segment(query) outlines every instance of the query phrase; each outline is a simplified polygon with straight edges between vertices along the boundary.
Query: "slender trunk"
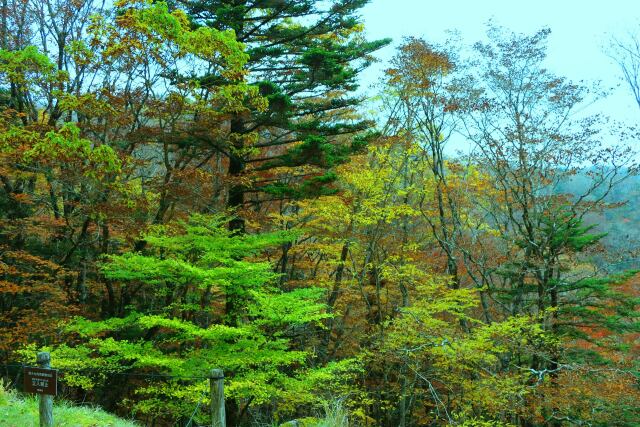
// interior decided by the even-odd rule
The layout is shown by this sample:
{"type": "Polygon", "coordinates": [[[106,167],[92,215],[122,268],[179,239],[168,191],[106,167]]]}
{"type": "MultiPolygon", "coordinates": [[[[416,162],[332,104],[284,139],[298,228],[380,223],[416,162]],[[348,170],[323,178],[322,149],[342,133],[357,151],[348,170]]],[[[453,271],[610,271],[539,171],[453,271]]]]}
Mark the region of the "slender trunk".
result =
{"type": "MultiPolygon", "coordinates": [[[[235,212],[236,216],[230,221],[228,226],[230,230],[240,233],[245,233],[245,220],[239,216],[240,214],[239,210],[244,206],[244,194],[245,190],[243,185],[239,183],[241,176],[245,169],[245,163],[240,154],[243,147],[241,138],[237,138],[237,140],[230,155],[229,162],[228,174],[232,182],[227,201],[227,207],[235,212]]],[[[231,130],[232,134],[241,135],[244,133],[244,123],[242,119],[235,117],[231,122],[231,130]]]]}
{"type": "MultiPolygon", "coordinates": [[[[332,289],[327,300],[327,308],[328,312],[333,312],[333,308],[339,296],[345,265],[349,251],[349,243],[348,241],[343,244],[340,258],[340,262],[336,270],[335,278],[332,289]]],[[[321,360],[328,361],[329,355],[329,345],[331,341],[331,336],[335,326],[335,324],[340,320],[332,318],[326,320],[325,328],[321,331],[322,337],[322,345],[320,350],[321,360]]]]}
{"type": "Polygon", "coordinates": [[[282,253],[280,269],[280,283],[282,287],[287,281],[287,276],[288,258],[289,250],[292,246],[290,242],[288,242],[282,245],[282,253]]]}
{"type": "Polygon", "coordinates": [[[0,26],[1,24],[0,32],[1,30],[0,39],[0,43],[2,43],[0,47],[1,48],[6,50],[8,47],[8,30],[7,26],[8,22],[8,0],[2,0],[2,9],[1,13],[2,13],[1,21],[0,26]]]}
{"type": "Polygon", "coordinates": [[[406,427],[407,415],[407,385],[406,370],[404,365],[400,371],[401,378],[400,381],[400,393],[399,412],[399,416],[398,427],[406,427]]]}

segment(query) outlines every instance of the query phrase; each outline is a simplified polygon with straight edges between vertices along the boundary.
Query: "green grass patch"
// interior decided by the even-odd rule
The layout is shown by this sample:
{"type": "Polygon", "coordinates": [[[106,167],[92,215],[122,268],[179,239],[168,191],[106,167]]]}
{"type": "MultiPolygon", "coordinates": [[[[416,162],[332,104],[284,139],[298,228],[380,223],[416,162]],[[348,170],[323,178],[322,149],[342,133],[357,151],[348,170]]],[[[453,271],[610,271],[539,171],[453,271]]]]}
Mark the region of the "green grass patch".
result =
{"type": "MultiPolygon", "coordinates": [[[[54,402],[54,426],[59,427],[139,427],[139,424],[119,418],[98,408],[79,406],[74,406],[67,402],[56,400],[54,402]]],[[[0,382],[0,427],[39,427],[38,408],[38,401],[36,397],[30,396],[20,396],[14,392],[5,390],[4,386],[0,382]]]]}

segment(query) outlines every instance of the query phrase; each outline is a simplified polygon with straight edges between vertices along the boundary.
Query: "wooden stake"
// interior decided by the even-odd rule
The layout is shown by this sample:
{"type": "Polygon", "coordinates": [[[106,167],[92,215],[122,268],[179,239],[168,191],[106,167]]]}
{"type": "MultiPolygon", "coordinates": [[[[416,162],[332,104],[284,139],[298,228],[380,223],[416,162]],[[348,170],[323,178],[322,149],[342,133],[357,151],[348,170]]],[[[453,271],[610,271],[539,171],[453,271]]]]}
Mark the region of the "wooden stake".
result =
{"type": "MultiPolygon", "coordinates": [[[[39,413],[40,427],[53,427],[54,424],[53,419],[53,396],[49,395],[41,394],[39,396],[39,413]]],[[[37,355],[37,363],[40,368],[46,369],[50,369],[50,352],[39,352],[37,355]]]]}
{"type": "Polygon", "coordinates": [[[224,390],[224,377],[223,370],[219,369],[212,369],[210,375],[210,385],[211,405],[212,427],[226,427],[225,405],[224,390]]]}

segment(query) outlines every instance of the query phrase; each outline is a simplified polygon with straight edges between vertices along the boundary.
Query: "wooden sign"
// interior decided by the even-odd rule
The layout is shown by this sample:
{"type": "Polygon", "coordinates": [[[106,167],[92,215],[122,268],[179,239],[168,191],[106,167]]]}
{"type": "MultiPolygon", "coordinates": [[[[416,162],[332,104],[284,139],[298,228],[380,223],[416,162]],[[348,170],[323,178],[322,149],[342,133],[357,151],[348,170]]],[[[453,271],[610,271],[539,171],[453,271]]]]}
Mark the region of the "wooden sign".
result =
{"type": "Polygon", "coordinates": [[[29,367],[24,367],[24,391],[27,392],[48,395],[54,396],[57,395],[57,370],[53,369],[48,369],[29,367]]]}

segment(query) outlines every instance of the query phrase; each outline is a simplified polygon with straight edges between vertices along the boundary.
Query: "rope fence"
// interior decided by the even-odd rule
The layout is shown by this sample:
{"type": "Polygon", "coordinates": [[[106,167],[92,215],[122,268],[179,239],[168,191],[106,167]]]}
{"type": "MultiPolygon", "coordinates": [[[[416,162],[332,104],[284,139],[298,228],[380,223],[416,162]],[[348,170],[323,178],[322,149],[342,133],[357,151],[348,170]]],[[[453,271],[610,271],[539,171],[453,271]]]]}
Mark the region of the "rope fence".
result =
{"type": "MultiPolygon", "coordinates": [[[[65,373],[96,373],[107,374],[111,376],[115,375],[137,377],[162,378],[181,379],[199,379],[204,380],[213,379],[217,380],[224,379],[224,376],[220,377],[202,376],[172,375],[164,374],[142,373],[120,372],[107,372],[98,368],[65,369],[54,368],[60,373],[64,374],[65,373]]],[[[0,367],[5,368],[18,368],[22,369],[32,367],[36,367],[28,364],[19,364],[16,363],[12,364],[0,364],[0,367]]]]}
{"type": "MultiPolygon", "coordinates": [[[[108,376],[120,376],[136,378],[161,379],[170,380],[206,380],[210,382],[210,387],[205,389],[198,397],[195,407],[185,425],[187,427],[192,427],[195,417],[205,401],[207,392],[211,392],[211,399],[212,425],[224,427],[224,394],[223,387],[224,375],[221,369],[212,369],[210,375],[206,376],[182,375],[159,374],[153,373],[117,372],[109,372],[104,369],[96,368],[81,368],[77,369],[67,368],[60,369],[53,367],[63,378],[65,374],[100,374],[108,376]]],[[[37,368],[27,363],[6,363],[0,365],[0,378],[4,377],[13,382],[13,386],[20,390],[20,377],[24,375],[25,368],[37,368]]]]}

